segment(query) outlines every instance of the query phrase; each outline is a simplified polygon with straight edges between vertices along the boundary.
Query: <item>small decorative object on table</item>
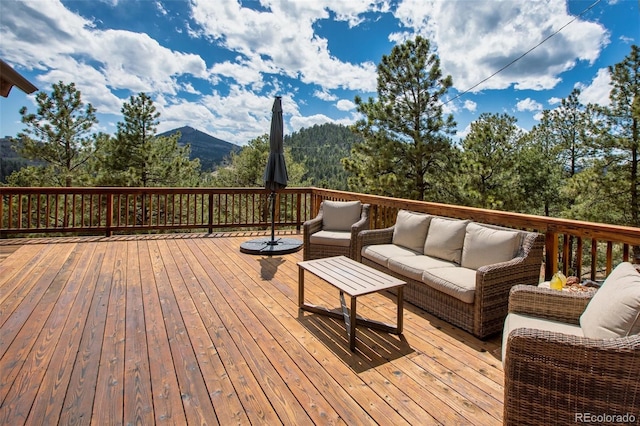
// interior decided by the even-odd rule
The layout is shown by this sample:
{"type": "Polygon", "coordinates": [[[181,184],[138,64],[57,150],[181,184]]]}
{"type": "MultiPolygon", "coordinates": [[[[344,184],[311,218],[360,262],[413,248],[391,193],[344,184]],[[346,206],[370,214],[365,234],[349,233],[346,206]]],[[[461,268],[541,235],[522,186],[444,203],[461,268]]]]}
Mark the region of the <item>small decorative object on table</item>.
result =
{"type": "Polygon", "coordinates": [[[552,277],[551,281],[547,281],[539,284],[538,287],[548,288],[560,291],[577,292],[595,292],[599,287],[597,283],[587,280],[585,282],[581,283],[578,277],[574,276],[565,277],[562,272],[558,272],[552,277]]]}

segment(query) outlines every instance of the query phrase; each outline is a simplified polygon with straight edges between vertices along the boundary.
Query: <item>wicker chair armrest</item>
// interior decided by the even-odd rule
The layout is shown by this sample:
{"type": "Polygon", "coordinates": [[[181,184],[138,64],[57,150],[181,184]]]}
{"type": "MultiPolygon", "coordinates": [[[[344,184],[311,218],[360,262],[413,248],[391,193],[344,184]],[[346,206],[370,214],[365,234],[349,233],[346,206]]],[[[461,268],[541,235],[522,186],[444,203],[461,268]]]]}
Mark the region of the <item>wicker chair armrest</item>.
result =
{"type": "Polygon", "coordinates": [[[549,424],[572,424],[576,422],[576,413],[592,413],[633,414],[637,419],[640,414],[640,392],[637,387],[640,374],[640,336],[611,339],[592,339],[533,329],[521,328],[513,331],[508,337],[504,368],[505,379],[504,424],[509,425],[531,424],[531,422],[549,424]]]}
{"type": "Polygon", "coordinates": [[[350,250],[350,257],[357,260],[360,252],[358,249],[358,243],[357,238],[359,233],[362,231],[368,230],[370,226],[370,215],[369,217],[370,204],[363,204],[362,206],[361,219],[355,223],[351,227],[350,250]]]}
{"type": "Polygon", "coordinates": [[[362,209],[361,218],[355,223],[351,227],[352,238],[355,242],[356,236],[357,238],[358,233],[364,230],[368,230],[370,225],[370,218],[369,214],[370,204],[363,204],[362,209]]]}
{"type": "Polygon", "coordinates": [[[320,212],[315,218],[308,220],[303,223],[303,233],[306,235],[310,235],[314,233],[318,232],[322,229],[322,225],[323,221],[322,212],[320,212]]]}
{"type": "Polygon", "coordinates": [[[528,315],[556,321],[578,325],[580,316],[581,316],[594,293],[588,292],[566,292],[533,286],[525,285],[517,285],[511,289],[509,297],[509,313],[515,313],[528,315]]]}
{"type": "Polygon", "coordinates": [[[356,245],[355,260],[361,261],[361,254],[362,248],[369,245],[388,244],[392,243],[394,226],[381,229],[373,229],[360,231],[357,236],[356,241],[357,241],[356,245]]]}

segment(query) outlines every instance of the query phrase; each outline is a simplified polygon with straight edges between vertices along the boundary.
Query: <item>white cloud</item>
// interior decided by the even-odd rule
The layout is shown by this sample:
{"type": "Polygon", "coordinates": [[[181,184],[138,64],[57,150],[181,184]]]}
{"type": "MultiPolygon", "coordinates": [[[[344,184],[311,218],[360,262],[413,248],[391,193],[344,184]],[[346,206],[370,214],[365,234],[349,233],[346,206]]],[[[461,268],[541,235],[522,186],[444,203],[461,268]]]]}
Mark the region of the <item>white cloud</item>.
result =
{"type": "Polygon", "coordinates": [[[517,102],[516,107],[517,111],[530,111],[535,112],[544,110],[543,109],[543,105],[538,102],[530,98],[528,98],[517,102]]]}
{"type": "Polygon", "coordinates": [[[330,53],[327,40],[318,36],[314,31],[313,25],[320,20],[329,18],[329,8],[336,14],[337,19],[348,20],[352,26],[360,21],[358,16],[364,12],[385,7],[386,2],[372,5],[370,1],[362,0],[345,2],[340,0],[291,2],[286,0],[274,0],[270,2],[268,11],[258,11],[230,1],[223,7],[210,1],[192,0],[192,17],[202,28],[203,35],[212,39],[227,49],[238,53],[260,73],[273,74],[300,79],[303,83],[319,85],[326,90],[341,88],[368,92],[375,91],[376,73],[375,64],[368,62],[353,64],[341,61],[330,53]]]}
{"type": "Polygon", "coordinates": [[[550,105],[555,105],[561,103],[562,99],[563,98],[553,97],[546,102],[550,105]]]}
{"type": "Polygon", "coordinates": [[[335,95],[323,90],[318,90],[314,91],[313,96],[321,100],[326,101],[334,101],[338,99],[339,98],[335,95]]]}
{"type": "Polygon", "coordinates": [[[578,100],[583,104],[596,104],[606,106],[610,104],[609,96],[611,88],[610,84],[611,80],[609,71],[605,67],[598,70],[596,75],[589,85],[577,84],[576,87],[580,89],[581,93],[578,100]]]}
{"type": "Polygon", "coordinates": [[[9,60],[14,59],[28,67],[38,68],[46,72],[37,79],[51,84],[61,80],[66,83],[73,82],[82,93],[84,101],[91,103],[103,113],[119,113],[121,102],[111,91],[121,89],[132,93],[145,92],[153,94],[164,93],[174,96],[181,88],[176,79],[182,74],[202,78],[207,78],[205,63],[198,55],[182,53],[165,48],[146,34],[119,30],[97,30],[91,21],[74,14],[58,1],[34,2],[20,2],[10,1],[12,13],[4,15],[0,32],[4,56],[9,60]]]}
{"type": "Polygon", "coordinates": [[[337,109],[343,111],[347,111],[354,110],[356,106],[354,102],[344,99],[340,99],[336,104],[337,109]]]}
{"type": "MultiPolygon", "coordinates": [[[[488,77],[530,49],[574,18],[568,14],[566,3],[555,0],[534,1],[522,0],[488,1],[468,1],[402,0],[395,15],[407,26],[429,38],[437,49],[445,74],[452,75],[455,87],[459,90],[466,90],[488,77]]],[[[578,19],[542,45],[502,72],[472,90],[501,89],[509,87],[539,90],[553,88],[560,80],[559,74],[576,66],[579,61],[593,63],[609,40],[607,31],[599,24],[578,19]]]]}
{"type": "Polygon", "coordinates": [[[473,101],[469,100],[465,100],[463,107],[465,109],[471,112],[475,112],[477,109],[477,103],[473,101]]]}

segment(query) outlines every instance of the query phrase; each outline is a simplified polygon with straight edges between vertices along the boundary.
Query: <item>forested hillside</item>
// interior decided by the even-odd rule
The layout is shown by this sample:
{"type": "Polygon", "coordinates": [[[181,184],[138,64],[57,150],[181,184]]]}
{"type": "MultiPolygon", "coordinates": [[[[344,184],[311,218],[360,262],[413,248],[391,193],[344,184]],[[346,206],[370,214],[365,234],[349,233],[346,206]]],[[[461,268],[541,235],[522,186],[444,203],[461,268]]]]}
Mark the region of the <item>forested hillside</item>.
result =
{"type": "Polygon", "coordinates": [[[30,164],[35,164],[35,162],[30,162],[19,155],[12,147],[12,138],[0,138],[0,183],[5,183],[7,178],[11,173],[20,169],[30,164]]]}
{"type": "Polygon", "coordinates": [[[354,143],[363,139],[356,135],[347,127],[329,123],[302,129],[284,137],[284,146],[290,148],[294,160],[305,164],[307,169],[307,177],[313,186],[342,190],[347,190],[347,174],[342,165],[341,159],[349,156],[354,143]]]}
{"type": "Polygon", "coordinates": [[[222,161],[233,151],[239,151],[241,147],[212,136],[188,126],[180,127],[160,134],[157,136],[165,137],[173,135],[179,131],[181,135],[177,142],[182,146],[190,144],[190,159],[199,158],[202,171],[206,172],[214,169],[224,162],[222,161]]]}

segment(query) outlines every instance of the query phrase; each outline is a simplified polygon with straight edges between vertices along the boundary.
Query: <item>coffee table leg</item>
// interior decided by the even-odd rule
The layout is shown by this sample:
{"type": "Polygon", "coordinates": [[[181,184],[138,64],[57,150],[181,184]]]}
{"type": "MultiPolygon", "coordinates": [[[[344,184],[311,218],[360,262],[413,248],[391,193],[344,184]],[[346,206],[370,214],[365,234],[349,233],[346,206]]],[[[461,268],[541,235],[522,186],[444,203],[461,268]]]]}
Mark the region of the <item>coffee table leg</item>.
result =
{"type": "Polygon", "coordinates": [[[396,325],[397,333],[395,334],[402,334],[403,328],[403,304],[404,300],[403,295],[403,288],[401,285],[398,289],[397,294],[397,327],[396,325]]]}
{"type": "Polygon", "coordinates": [[[300,266],[299,265],[298,288],[298,300],[299,308],[302,308],[304,304],[304,269],[300,266]]]}
{"type": "Polygon", "coordinates": [[[356,304],[357,299],[355,296],[351,296],[351,305],[350,312],[351,320],[349,326],[350,330],[349,335],[349,343],[350,349],[353,353],[355,351],[356,339],[356,325],[357,321],[356,304]]]}

